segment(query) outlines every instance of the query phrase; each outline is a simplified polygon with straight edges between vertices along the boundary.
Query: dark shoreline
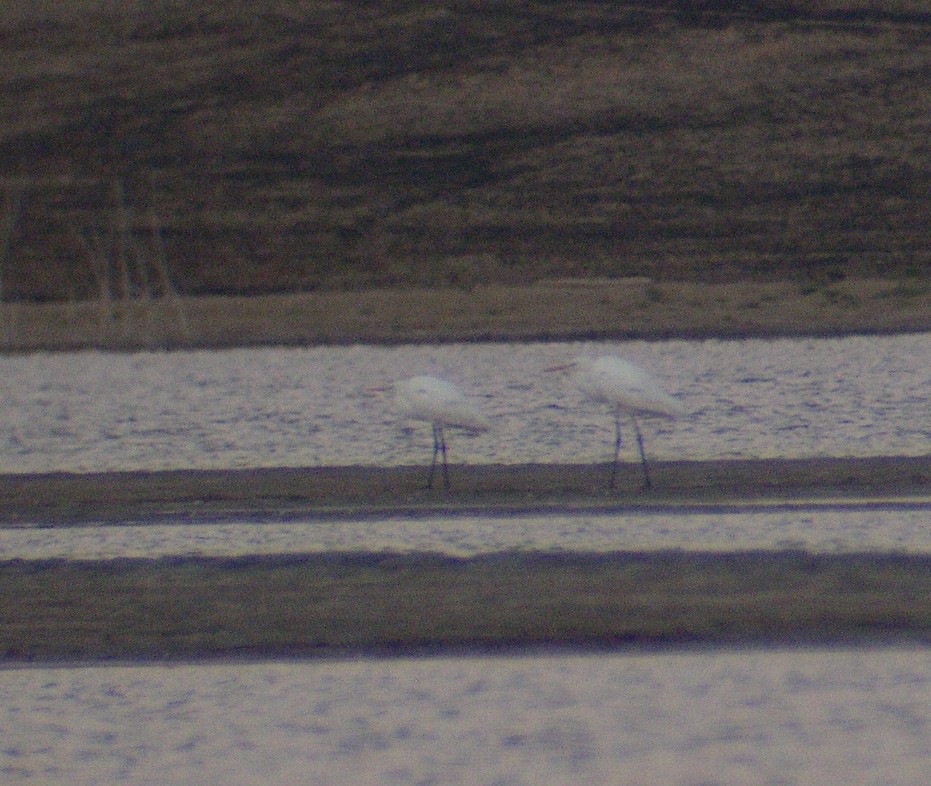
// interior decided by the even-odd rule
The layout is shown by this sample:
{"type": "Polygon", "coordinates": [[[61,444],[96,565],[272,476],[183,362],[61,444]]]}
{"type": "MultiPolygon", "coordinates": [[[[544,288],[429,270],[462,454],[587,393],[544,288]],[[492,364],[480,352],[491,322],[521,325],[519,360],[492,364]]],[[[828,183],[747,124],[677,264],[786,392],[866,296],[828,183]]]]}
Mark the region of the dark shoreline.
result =
{"type": "Polygon", "coordinates": [[[464,559],[433,554],[323,554],[280,557],[131,559],[91,562],[56,560],[0,562],[0,662],[83,662],[93,659],[173,662],[233,657],[243,659],[482,654],[509,654],[527,651],[643,651],[702,646],[851,646],[931,643],[931,606],[914,601],[931,593],[931,555],[819,554],[800,552],[687,553],[672,551],[595,554],[506,552],[464,559]]]}
{"type": "Polygon", "coordinates": [[[452,491],[424,490],[425,468],[368,466],[186,470],[0,475],[0,526],[63,526],[90,521],[112,523],[173,518],[207,520],[241,517],[298,517],[451,514],[459,512],[513,512],[575,510],[647,510],[755,504],[787,505],[794,500],[845,500],[847,504],[873,504],[869,501],[908,503],[909,498],[927,500],[931,486],[931,456],[901,457],[770,459],[653,462],[654,490],[642,490],[639,464],[625,463],[620,467],[617,491],[607,491],[608,466],[603,464],[548,464],[451,466],[452,491]]]}
{"type": "Polygon", "coordinates": [[[717,553],[666,551],[597,554],[504,552],[465,559],[434,554],[327,554],[274,557],[127,559],[93,562],[54,560],[0,562],[0,663],[51,663],[121,660],[174,662],[191,660],[500,654],[527,652],[642,651],[702,646],[854,646],[931,644],[931,605],[915,601],[931,595],[931,556],[896,554],[811,554],[801,551],[717,553]]]}
{"type": "MultiPolygon", "coordinates": [[[[821,554],[789,549],[727,553],[666,550],[600,554],[508,551],[473,558],[433,554],[331,553],[274,557],[0,561],[0,665],[35,664],[191,662],[234,659],[447,656],[494,654],[672,651],[696,647],[928,645],[931,639],[931,592],[931,555],[898,553],[821,554]]],[[[723,461],[657,462],[654,467],[655,491],[640,490],[639,464],[623,465],[617,493],[606,493],[606,465],[453,466],[453,491],[423,491],[424,467],[327,467],[0,476],[0,527],[37,527],[247,518],[256,521],[299,518],[571,512],[721,510],[742,506],[790,510],[795,506],[931,506],[931,456],[723,461]]]]}

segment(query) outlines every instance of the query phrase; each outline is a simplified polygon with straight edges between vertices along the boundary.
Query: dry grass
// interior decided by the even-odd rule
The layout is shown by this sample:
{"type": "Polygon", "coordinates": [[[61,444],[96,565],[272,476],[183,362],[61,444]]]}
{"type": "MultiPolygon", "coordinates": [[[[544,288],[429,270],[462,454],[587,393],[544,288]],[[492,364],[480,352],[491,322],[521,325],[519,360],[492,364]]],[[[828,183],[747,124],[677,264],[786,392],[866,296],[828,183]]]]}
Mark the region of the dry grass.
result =
{"type": "Polygon", "coordinates": [[[849,280],[833,283],[750,282],[710,285],[688,282],[653,282],[646,280],[567,279],[529,287],[485,285],[468,288],[312,292],[278,296],[134,299],[31,305],[17,303],[0,305],[0,350],[142,349],[277,345],[596,338],[636,338],[810,335],[931,331],[931,287],[923,279],[849,280]]]}
{"type": "MultiPolygon", "coordinates": [[[[129,205],[152,205],[163,225],[171,276],[186,294],[235,294],[381,286],[470,286],[478,282],[523,285],[547,277],[648,275],[662,280],[806,279],[823,276],[927,275],[930,257],[923,237],[931,163],[926,127],[929,16],[922,0],[837,0],[698,5],[677,0],[644,4],[465,3],[453,11],[410,3],[349,4],[261,0],[148,4],[95,0],[56,4],[37,1],[14,4],[0,23],[0,93],[14,111],[0,113],[0,179],[48,175],[125,181],[129,205]]],[[[77,237],[107,223],[107,199],[92,189],[64,185],[26,198],[4,279],[6,298],[95,297],[93,277],[77,237]]]]}

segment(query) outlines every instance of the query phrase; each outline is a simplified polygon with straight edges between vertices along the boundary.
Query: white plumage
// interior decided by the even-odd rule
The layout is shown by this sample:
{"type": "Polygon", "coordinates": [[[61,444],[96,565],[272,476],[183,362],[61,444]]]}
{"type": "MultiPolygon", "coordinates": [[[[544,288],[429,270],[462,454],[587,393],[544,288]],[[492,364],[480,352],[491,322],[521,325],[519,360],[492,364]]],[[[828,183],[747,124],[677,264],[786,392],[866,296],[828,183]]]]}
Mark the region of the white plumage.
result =
{"type": "Polygon", "coordinates": [[[604,356],[597,358],[579,358],[570,363],[550,370],[574,369],[574,382],[586,396],[594,401],[610,405],[613,409],[615,429],[615,445],[610,487],[615,488],[621,442],[621,415],[629,416],[634,427],[643,468],[645,488],[651,488],[652,484],[646,459],[642,434],[635,416],[646,415],[674,418],[686,414],[683,405],[663,389],[658,381],[642,368],[624,359],[613,356],[604,356]]]}
{"type": "Polygon", "coordinates": [[[434,442],[433,455],[427,486],[432,489],[438,455],[442,453],[442,467],[445,489],[450,487],[447,460],[447,451],[445,437],[445,427],[455,427],[474,432],[482,432],[490,428],[490,420],[459,389],[447,381],[431,376],[417,376],[395,384],[395,393],[398,409],[405,418],[427,421],[432,425],[434,442]]]}
{"type": "Polygon", "coordinates": [[[613,356],[603,356],[596,359],[586,358],[577,359],[573,364],[576,370],[575,381],[581,391],[594,401],[610,404],[628,414],[646,414],[667,417],[676,417],[684,414],[684,409],[679,401],[667,393],[660,385],[658,381],[643,369],[624,359],[613,356]]]}
{"type": "Polygon", "coordinates": [[[396,403],[401,414],[410,419],[427,421],[435,426],[463,428],[470,431],[481,432],[490,428],[490,420],[456,386],[444,380],[431,376],[417,376],[398,383],[395,387],[396,403]]]}

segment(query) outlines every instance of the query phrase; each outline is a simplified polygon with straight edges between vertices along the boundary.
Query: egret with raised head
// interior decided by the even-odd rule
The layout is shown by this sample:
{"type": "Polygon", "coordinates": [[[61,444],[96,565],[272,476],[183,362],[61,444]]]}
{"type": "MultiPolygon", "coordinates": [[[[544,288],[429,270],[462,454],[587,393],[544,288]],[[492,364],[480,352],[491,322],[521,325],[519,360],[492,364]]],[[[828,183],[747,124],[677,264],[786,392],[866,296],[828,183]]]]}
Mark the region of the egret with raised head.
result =
{"type": "Polygon", "coordinates": [[[433,427],[433,455],[426,488],[432,488],[438,459],[441,455],[444,489],[450,489],[445,432],[446,427],[460,428],[473,433],[485,432],[490,426],[490,421],[473,402],[451,383],[433,376],[417,376],[395,384],[395,395],[398,408],[402,415],[410,419],[428,421],[433,427]]]}
{"type": "Polygon", "coordinates": [[[665,391],[657,380],[643,369],[627,360],[614,356],[602,356],[597,358],[579,358],[570,363],[548,369],[547,371],[573,369],[575,383],[588,398],[596,402],[609,404],[613,408],[615,431],[614,454],[609,488],[615,488],[622,440],[621,423],[622,415],[629,416],[634,428],[644,474],[644,488],[652,488],[652,483],[645,454],[643,437],[637,419],[638,414],[673,418],[684,414],[685,410],[681,403],[665,391]]]}

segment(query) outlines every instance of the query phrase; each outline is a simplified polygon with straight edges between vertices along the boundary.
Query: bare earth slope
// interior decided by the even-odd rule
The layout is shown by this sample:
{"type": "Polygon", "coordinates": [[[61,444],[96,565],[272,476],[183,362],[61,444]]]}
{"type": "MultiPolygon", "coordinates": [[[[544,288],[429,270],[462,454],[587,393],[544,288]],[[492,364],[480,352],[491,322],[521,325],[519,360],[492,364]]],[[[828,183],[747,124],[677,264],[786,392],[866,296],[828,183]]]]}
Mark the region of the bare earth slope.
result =
{"type": "Polygon", "coordinates": [[[931,174],[928,119],[931,15],[924,0],[762,0],[754,3],[660,0],[648,4],[593,2],[341,3],[257,0],[147,4],[82,0],[54,4],[24,0],[4,4],[0,22],[0,291],[4,299],[62,299],[159,293],[166,273],[183,294],[250,294],[341,287],[525,284],[545,277],[647,275],[656,279],[728,281],[740,278],[823,280],[890,275],[926,279],[929,268],[927,221],[931,174]]]}
{"type": "Polygon", "coordinates": [[[27,474],[0,475],[0,527],[73,526],[102,521],[115,524],[166,519],[173,522],[195,510],[198,521],[263,520],[267,516],[282,518],[461,513],[465,511],[505,513],[645,510],[673,512],[692,509],[739,508],[746,505],[790,506],[804,500],[828,504],[845,499],[847,504],[926,504],[931,477],[931,457],[871,457],[654,462],[652,469],[656,488],[642,491],[639,464],[623,464],[618,474],[618,492],[607,492],[608,466],[548,464],[455,466],[455,487],[449,492],[423,490],[424,467],[334,466],[330,467],[27,474]]]}

